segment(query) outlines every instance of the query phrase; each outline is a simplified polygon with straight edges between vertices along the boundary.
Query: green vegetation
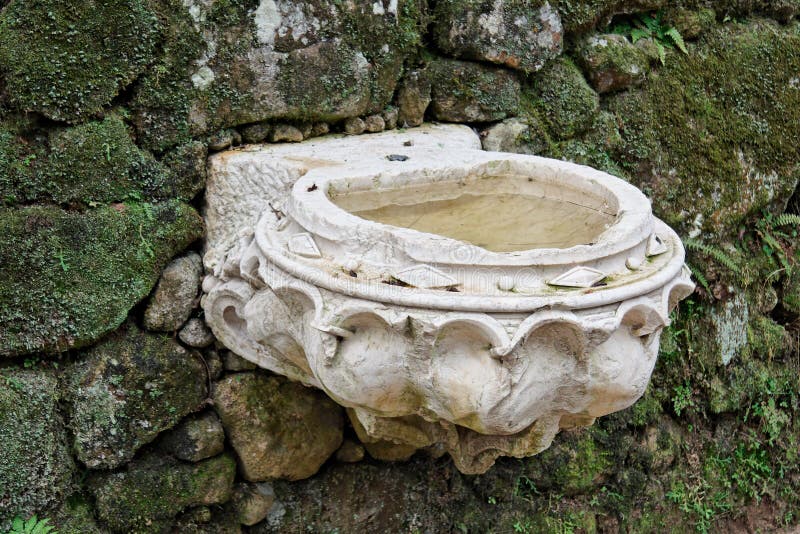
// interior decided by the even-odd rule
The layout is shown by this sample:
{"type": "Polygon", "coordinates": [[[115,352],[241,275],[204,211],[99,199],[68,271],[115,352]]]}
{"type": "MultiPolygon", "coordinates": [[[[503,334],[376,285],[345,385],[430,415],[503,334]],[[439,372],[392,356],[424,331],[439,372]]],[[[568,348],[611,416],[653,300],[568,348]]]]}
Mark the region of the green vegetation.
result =
{"type": "Polygon", "coordinates": [[[193,208],[178,202],[157,204],[135,203],[120,204],[79,213],[48,207],[33,207],[14,209],[0,209],[0,345],[0,356],[11,356],[38,352],[53,353],[90,344],[122,324],[132,306],[149,293],[169,259],[201,235],[202,223],[193,208]]]}
{"type": "Polygon", "coordinates": [[[93,3],[87,14],[87,3],[73,0],[44,0],[37,2],[13,0],[0,12],[0,72],[5,73],[6,93],[15,107],[22,111],[36,111],[54,120],[75,123],[97,115],[127,85],[139,74],[152,59],[159,32],[158,20],[142,0],[99,0],[93,3]]]}
{"type": "Polygon", "coordinates": [[[36,515],[32,515],[27,521],[18,517],[13,520],[11,530],[6,534],[59,534],[52,525],[49,525],[49,518],[38,519],[36,515]]]}
{"type": "Polygon", "coordinates": [[[666,48],[676,48],[685,54],[689,53],[680,32],[674,27],[662,20],[664,14],[659,11],[651,14],[640,14],[620,20],[611,27],[610,31],[630,38],[634,44],[641,39],[650,39],[654,41],[659,59],[663,66],[666,61],[666,48]]]}

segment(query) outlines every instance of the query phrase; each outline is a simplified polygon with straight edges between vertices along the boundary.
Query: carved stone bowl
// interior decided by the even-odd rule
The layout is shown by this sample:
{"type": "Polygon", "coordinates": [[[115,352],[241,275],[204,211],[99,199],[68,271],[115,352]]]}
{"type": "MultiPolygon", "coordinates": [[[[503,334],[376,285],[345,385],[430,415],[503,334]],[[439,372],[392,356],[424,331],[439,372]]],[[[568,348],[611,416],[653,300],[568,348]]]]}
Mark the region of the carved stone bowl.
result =
{"type": "Polygon", "coordinates": [[[693,290],[679,237],[652,214],[648,199],[625,181],[587,167],[539,157],[481,151],[478,137],[468,127],[433,125],[411,130],[356,137],[331,136],[304,143],[256,146],[218,154],[210,158],[205,217],[208,229],[204,307],[207,320],[218,339],[237,354],[269,370],[319,388],[347,409],[358,433],[365,442],[450,453],[461,471],[474,474],[488,469],[499,455],[526,456],[546,449],[559,429],[591,424],[595,418],[628,407],[644,393],[656,360],[661,329],[668,324],[670,311],[693,290]]]}

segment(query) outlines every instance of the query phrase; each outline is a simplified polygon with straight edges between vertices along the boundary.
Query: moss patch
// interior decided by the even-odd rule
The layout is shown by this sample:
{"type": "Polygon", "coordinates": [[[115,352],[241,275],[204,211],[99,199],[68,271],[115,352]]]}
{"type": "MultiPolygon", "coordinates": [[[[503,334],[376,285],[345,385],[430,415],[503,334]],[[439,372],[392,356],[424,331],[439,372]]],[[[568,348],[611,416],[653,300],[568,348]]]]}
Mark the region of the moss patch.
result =
{"type": "Polygon", "coordinates": [[[553,63],[535,78],[532,91],[533,101],[550,128],[552,135],[561,139],[567,139],[585,131],[590,125],[599,108],[599,96],[590,86],[579,69],[569,59],[560,59],[553,63]]]}
{"type": "Polygon", "coordinates": [[[58,352],[87,345],[121,324],[132,306],[150,292],[164,266],[170,258],[200,236],[203,225],[195,211],[185,204],[170,202],[161,204],[125,204],[79,213],[48,207],[35,207],[0,210],[0,345],[0,356],[11,356],[39,352],[58,352]]]}
{"type": "Polygon", "coordinates": [[[181,511],[190,506],[220,504],[230,500],[236,467],[235,459],[228,455],[221,455],[196,464],[187,464],[150,454],[129,464],[127,471],[107,474],[98,474],[90,480],[90,487],[95,496],[98,514],[112,532],[125,534],[161,532],[171,526],[173,518],[181,511]]]}
{"type": "Polygon", "coordinates": [[[5,94],[15,107],[24,111],[37,111],[54,120],[78,122],[99,113],[151,60],[158,36],[158,21],[141,0],[94,0],[90,2],[70,0],[41,0],[37,1],[13,0],[0,12],[0,70],[5,76],[5,94]]]}
{"type": "Polygon", "coordinates": [[[25,517],[56,505],[70,491],[74,465],[69,455],[66,436],[57,406],[59,398],[58,384],[53,372],[28,370],[11,367],[0,369],[0,476],[0,532],[10,528],[10,521],[17,515],[25,517]]]}
{"type": "Polygon", "coordinates": [[[125,124],[119,117],[113,115],[100,122],[89,122],[75,127],[49,130],[48,143],[34,144],[36,132],[29,132],[23,137],[10,130],[0,131],[0,190],[4,190],[4,202],[10,204],[43,200],[65,205],[93,205],[101,203],[148,199],[154,200],[175,197],[190,200],[202,185],[202,180],[195,169],[186,169],[185,154],[170,158],[170,163],[177,159],[177,164],[171,169],[158,162],[148,153],[136,147],[125,124]]]}
{"type": "Polygon", "coordinates": [[[800,32],[797,25],[786,28],[762,21],[747,25],[729,24],[706,34],[697,45],[691,45],[689,56],[671,54],[664,68],[651,72],[650,79],[641,92],[631,92],[612,99],[609,106],[621,122],[624,144],[620,156],[631,177],[652,198],[655,214],[683,230],[695,225],[721,236],[734,234],[745,217],[773,203],[781,208],[792,193],[800,175],[800,145],[793,141],[800,138],[800,87],[796,78],[800,67],[800,32]]]}

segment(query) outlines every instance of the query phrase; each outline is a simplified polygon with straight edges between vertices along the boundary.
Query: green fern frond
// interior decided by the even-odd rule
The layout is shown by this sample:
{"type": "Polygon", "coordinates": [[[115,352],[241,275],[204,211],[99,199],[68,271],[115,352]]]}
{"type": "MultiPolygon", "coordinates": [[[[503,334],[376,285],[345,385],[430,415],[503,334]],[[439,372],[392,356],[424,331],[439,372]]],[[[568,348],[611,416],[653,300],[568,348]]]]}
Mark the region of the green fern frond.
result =
{"type": "Polygon", "coordinates": [[[657,41],[655,42],[658,53],[659,58],[662,65],[665,65],[666,57],[666,49],[664,45],[660,42],[657,41]]]}
{"type": "Polygon", "coordinates": [[[788,272],[791,271],[791,267],[781,244],[771,233],[764,228],[757,230],[757,231],[763,242],[770,247],[781,264],[788,272]]]}
{"type": "Polygon", "coordinates": [[[652,35],[648,30],[640,28],[635,28],[630,31],[631,41],[635,44],[638,40],[648,38],[652,35]]]}
{"type": "Polygon", "coordinates": [[[14,518],[11,530],[6,534],[59,534],[50,523],[49,525],[49,519],[46,518],[39,520],[37,516],[33,515],[26,521],[19,517],[14,518]]]}
{"type": "Polygon", "coordinates": [[[741,270],[738,264],[733,259],[720,249],[700,242],[691,238],[687,238],[684,242],[684,244],[687,249],[697,251],[703,253],[712,258],[736,274],[741,274],[741,270]]]}
{"type": "Polygon", "coordinates": [[[669,27],[664,33],[665,36],[669,37],[673,44],[682,52],[688,56],[688,51],[685,45],[685,43],[682,37],[677,29],[673,27],[669,27]]]}
{"type": "Polygon", "coordinates": [[[686,263],[693,276],[700,284],[706,291],[709,295],[713,296],[708,282],[706,278],[703,273],[692,265],[688,263],[686,263]]]}
{"type": "Polygon", "coordinates": [[[793,214],[789,213],[784,213],[774,218],[774,226],[786,226],[791,225],[800,226],[800,215],[793,214]]]}

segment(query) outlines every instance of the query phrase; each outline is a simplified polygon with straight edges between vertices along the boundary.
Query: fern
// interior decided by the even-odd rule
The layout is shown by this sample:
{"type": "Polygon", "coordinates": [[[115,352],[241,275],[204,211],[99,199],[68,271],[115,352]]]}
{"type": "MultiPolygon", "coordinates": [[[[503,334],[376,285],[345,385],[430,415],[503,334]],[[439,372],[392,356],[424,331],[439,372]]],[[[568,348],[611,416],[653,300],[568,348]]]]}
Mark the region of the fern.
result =
{"type": "Polygon", "coordinates": [[[708,281],[702,272],[691,264],[687,263],[687,265],[693,276],[701,285],[706,291],[709,295],[713,295],[712,294],[708,281]]]}
{"type": "Polygon", "coordinates": [[[628,36],[634,44],[641,39],[653,39],[662,66],[666,61],[666,48],[676,48],[688,56],[688,50],[679,31],[675,28],[662,21],[662,12],[646,14],[640,14],[617,23],[611,28],[610,32],[628,36]]]}
{"type": "Polygon", "coordinates": [[[688,51],[685,45],[685,43],[677,28],[671,27],[664,31],[664,35],[669,38],[678,49],[685,54],[688,55],[688,51]]]}
{"type": "Polygon", "coordinates": [[[800,226],[800,216],[795,214],[789,213],[783,213],[775,218],[772,225],[777,227],[784,226],[790,226],[788,225],[800,226]]]}
{"type": "Polygon", "coordinates": [[[733,259],[720,249],[700,242],[692,238],[688,238],[683,242],[687,249],[700,252],[712,258],[735,274],[741,274],[741,270],[738,264],[733,259]]]}
{"type": "Polygon", "coordinates": [[[35,514],[26,521],[19,517],[17,517],[13,520],[11,530],[6,534],[59,534],[52,525],[49,525],[49,519],[46,518],[39,520],[35,514]]]}

